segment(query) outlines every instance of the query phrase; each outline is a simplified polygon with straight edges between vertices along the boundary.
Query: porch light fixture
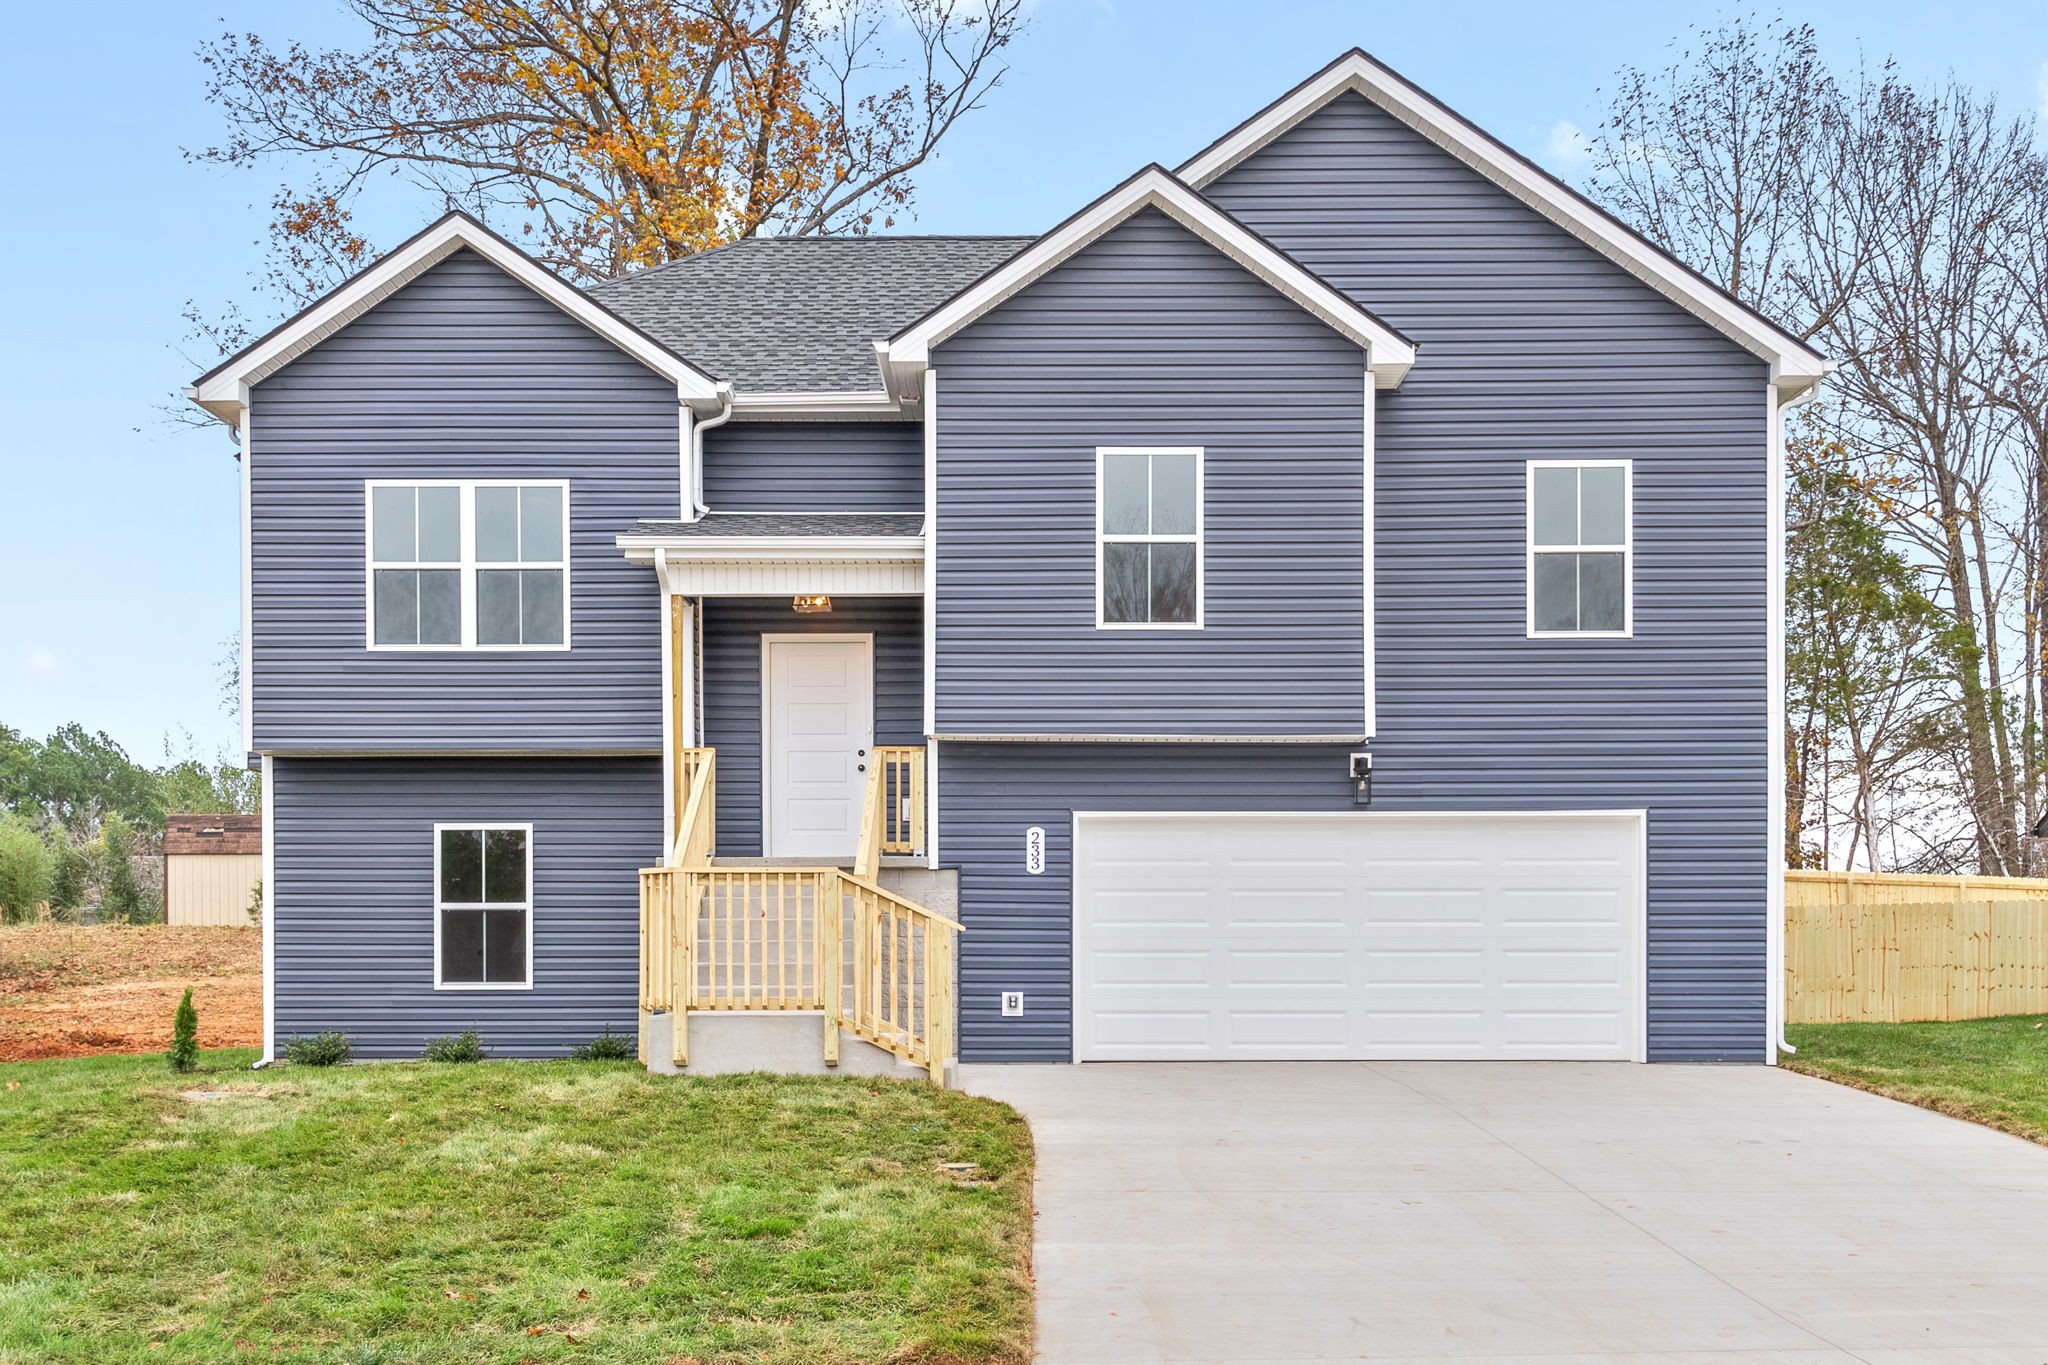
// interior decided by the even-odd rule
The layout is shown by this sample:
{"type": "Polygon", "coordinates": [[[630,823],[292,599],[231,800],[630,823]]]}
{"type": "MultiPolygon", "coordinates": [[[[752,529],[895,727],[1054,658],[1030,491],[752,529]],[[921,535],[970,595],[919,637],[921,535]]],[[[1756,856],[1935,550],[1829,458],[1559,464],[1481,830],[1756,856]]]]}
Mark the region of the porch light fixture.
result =
{"type": "Polygon", "coordinates": [[[805,614],[829,613],[832,608],[831,598],[827,595],[795,595],[792,600],[792,608],[796,613],[805,614]]]}
{"type": "Polygon", "coordinates": [[[1368,752],[1355,752],[1350,755],[1350,776],[1354,784],[1354,805],[1359,806],[1370,806],[1372,798],[1372,755],[1368,752]]]}

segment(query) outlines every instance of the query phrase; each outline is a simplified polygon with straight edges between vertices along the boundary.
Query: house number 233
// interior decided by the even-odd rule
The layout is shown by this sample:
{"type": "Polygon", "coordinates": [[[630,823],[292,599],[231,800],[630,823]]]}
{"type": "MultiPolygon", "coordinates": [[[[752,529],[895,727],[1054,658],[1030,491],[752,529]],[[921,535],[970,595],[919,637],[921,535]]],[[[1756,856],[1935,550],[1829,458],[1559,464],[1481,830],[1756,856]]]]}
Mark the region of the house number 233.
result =
{"type": "Polygon", "coordinates": [[[1042,827],[1034,826],[1025,830],[1025,866],[1028,874],[1039,875],[1045,871],[1046,861],[1046,838],[1045,831],[1042,827]]]}

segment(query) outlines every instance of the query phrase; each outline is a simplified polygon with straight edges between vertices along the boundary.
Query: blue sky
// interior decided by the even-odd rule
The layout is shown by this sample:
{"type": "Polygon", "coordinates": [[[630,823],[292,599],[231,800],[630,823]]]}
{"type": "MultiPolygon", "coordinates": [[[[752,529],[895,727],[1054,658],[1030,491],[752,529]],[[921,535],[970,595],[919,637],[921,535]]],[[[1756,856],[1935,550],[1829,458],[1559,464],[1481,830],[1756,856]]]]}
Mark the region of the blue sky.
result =
{"type": "MultiPolygon", "coordinates": [[[[70,719],[110,733],[140,759],[159,760],[167,735],[189,729],[206,750],[235,742],[235,724],[218,706],[218,663],[238,624],[238,479],[226,433],[171,431],[158,412],[193,370],[178,353],[187,299],[209,306],[247,290],[275,174],[233,175],[185,163],[182,149],[204,147],[219,133],[192,49],[225,26],[315,45],[350,41],[351,28],[325,3],[153,3],[99,7],[83,40],[67,7],[29,6],[9,25],[17,60],[0,91],[0,125],[11,129],[9,193],[0,204],[0,264],[8,306],[0,353],[17,403],[0,455],[0,722],[39,736],[70,719]]],[[[1503,139],[1570,179],[1577,174],[1557,135],[1562,125],[1591,126],[1617,67],[1661,64],[1673,37],[1724,7],[1670,3],[1398,5],[1202,0],[1036,0],[1031,33],[1013,49],[1008,80],[922,179],[913,231],[1010,232],[1044,229],[1145,162],[1175,164],[1350,45],[1364,46],[1503,139]]],[[[1916,80],[1952,73],[2048,119],[2048,7],[2035,0],[1930,5],[1831,2],[1790,6],[1789,15],[1814,23],[1838,64],[1893,55],[1916,80]]],[[[385,197],[365,222],[377,242],[393,244],[430,217],[432,206],[385,197]]]]}

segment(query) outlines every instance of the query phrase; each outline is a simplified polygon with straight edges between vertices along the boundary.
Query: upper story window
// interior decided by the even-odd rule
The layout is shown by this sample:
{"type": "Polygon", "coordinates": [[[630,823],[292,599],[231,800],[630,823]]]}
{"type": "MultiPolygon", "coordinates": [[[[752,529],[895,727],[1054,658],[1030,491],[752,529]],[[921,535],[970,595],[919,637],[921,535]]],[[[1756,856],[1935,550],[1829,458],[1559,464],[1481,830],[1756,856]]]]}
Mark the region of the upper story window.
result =
{"type": "Polygon", "coordinates": [[[568,492],[566,483],[438,482],[368,484],[369,646],[378,649],[560,649],[568,644],[568,492]]]}
{"type": "Polygon", "coordinates": [[[1202,475],[1203,453],[1200,448],[1102,448],[1097,451],[1098,626],[1120,628],[1200,628],[1203,610],[1202,475]]]}
{"type": "Polygon", "coordinates": [[[435,825],[435,987],[441,989],[527,988],[531,986],[532,900],[532,825],[435,825]]]}
{"type": "Polygon", "coordinates": [[[1632,630],[1632,463],[1623,461],[1530,462],[1528,466],[1528,635],[1628,636],[1632,630]]]}

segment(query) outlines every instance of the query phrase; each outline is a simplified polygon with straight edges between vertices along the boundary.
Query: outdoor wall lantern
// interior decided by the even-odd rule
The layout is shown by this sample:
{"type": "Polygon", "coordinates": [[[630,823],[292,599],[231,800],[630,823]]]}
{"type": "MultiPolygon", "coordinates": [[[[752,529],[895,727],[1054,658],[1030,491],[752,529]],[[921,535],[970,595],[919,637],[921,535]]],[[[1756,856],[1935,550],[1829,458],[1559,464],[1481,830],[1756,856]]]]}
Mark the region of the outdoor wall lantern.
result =
{"type": "Polygon", "coordinates": [[[792,600],[793,610],[800,614],[808,614],[829,613],[832,608],[831,598],[827,595],[795,595],[792,600]]]}
{"type": "Polygon", "coordinates": [[[1371,805],[1372,793],[1372,755],[1368,752],[1355,752],[1350,755],[1350,776],[1354,783],[1354,804],[1362,807],[1371,805]]]}

